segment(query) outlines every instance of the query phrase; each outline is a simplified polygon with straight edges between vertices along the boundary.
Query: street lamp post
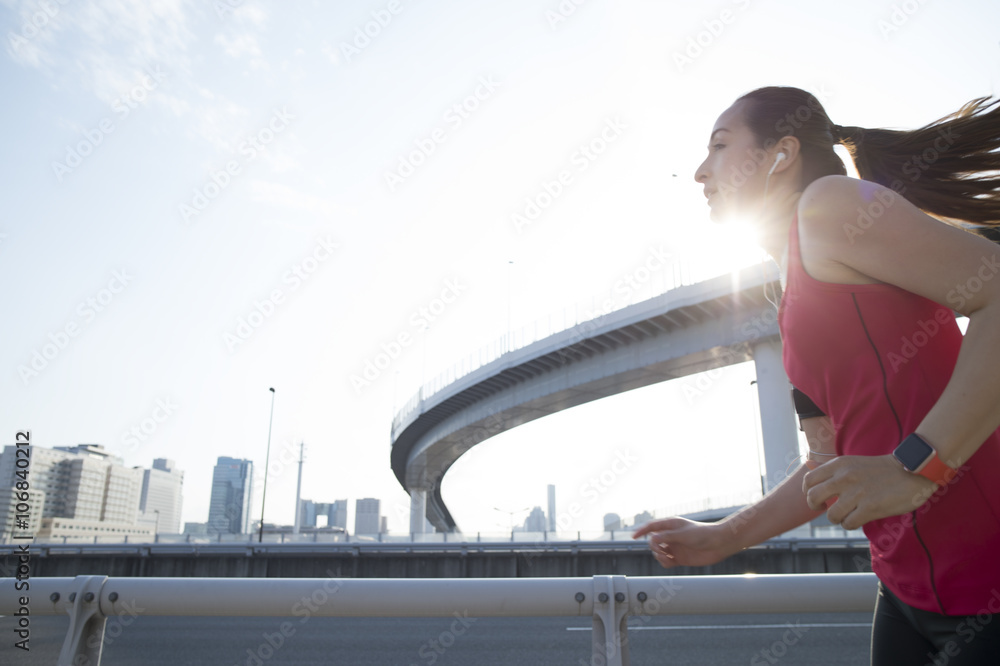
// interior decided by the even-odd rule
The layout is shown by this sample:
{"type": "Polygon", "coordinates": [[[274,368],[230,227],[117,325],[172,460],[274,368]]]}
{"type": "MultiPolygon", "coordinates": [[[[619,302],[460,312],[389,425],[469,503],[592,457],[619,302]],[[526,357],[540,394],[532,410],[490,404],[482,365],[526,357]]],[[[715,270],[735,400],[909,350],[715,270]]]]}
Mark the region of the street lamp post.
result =
{"type": "Polygon", "coordinates": [[[261,517],[259,535],[259,543],[262,542],[264,523],[264,510],[266,499],[266,491],[269,462],[269,457],[271,433],[273,422],[273,414],[275,394],[275,390],[273,387],[268,389],[272,394],[272,400],[269,424],[269,428],[267,444],[267,450],[265,462],[264,479],[264,486],[262,496],[262,502],[261,517]]]}
{"type": "Polygon", "coordinates": [[[493,509],[509,515],[510,522],[510,526],[511,540],[513,541],[514,526],[513,517],[516,514],[527,511],[530,511],[530,508],[525,508],[520,510],[514,511],[508,511],[497,507],[493,509]]]}

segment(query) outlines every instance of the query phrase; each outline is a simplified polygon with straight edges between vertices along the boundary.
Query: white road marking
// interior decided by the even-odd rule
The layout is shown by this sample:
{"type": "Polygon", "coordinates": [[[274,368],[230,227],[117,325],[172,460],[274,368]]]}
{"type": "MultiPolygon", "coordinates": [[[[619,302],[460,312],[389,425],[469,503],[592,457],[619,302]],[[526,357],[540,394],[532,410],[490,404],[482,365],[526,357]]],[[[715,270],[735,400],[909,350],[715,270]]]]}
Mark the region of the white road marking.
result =
{"type": "MultiPolygon", "coordinates": [[[[628,631],[657,630],[698,630],[721,629],[757,629],[788,628],[789,626],[809,628],[855,628],[859,627],[870,628],[872,623],[816,623],[802,624],[798,623],[770,624],[726,625],[683,625],[661,626],[629,626],[628,631]]],[[[567,631],[591,631],[593,627],[567,627],[567,631]]]]}

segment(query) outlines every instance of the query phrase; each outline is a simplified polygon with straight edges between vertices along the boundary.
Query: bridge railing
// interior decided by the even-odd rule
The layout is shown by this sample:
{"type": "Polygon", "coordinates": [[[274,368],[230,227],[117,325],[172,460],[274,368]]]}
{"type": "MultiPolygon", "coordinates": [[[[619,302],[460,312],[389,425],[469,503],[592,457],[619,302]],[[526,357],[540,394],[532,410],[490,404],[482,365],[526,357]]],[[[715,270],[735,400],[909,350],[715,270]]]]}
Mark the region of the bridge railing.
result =
{"type": "MultiPolygon", "coordinates": [[[[606,552],[611,553],[648,552],[648,541],[630,539],[626,541],[552,540],[522,541],[443,542],[439,541],[346,542],[319,544],[308,542],[263,542],[195,543],[174,542],[60,543],[34,541],[26,554],[30,557],[46,557],[66,555],[119,555],[160,556],[196,554],[207,556],[216,554],[237,552],[252,556],[264,556],[274,553],[334,553],[339,552],[392,554],[468,552],[491,553],[525,553],[606,552]]],[[[868,548],[869,542],[860,532],[857,536],[842,536],[770,539],[755,547],[762,550],[799,552],[812,550],[868,548]]],[[[25,553],[17,545],[0,544],[0,557],[14,558],[25,553]]],[[[0,566],[0,575],[13,573],[13,569],[0,566]]]]}
{"type": "Polygon", "coordinates": [[[306,601],[311,615],[327,617],[533,617],[592,616],[592,664],[629,665],[628,621],[648,622],[651,616],[668,615],[740,613],[868,612],[874,609],[877,582],[873,573],[814,574],[634,577],[601,575],[590,578],[383,579],[342,579],[120,578],[81,575],[74,578],[31,578],[29,591],[16,591],[17,578],[0,579],[0,613],[15,619],[14,635],[29,637],[31,616],[68,614],[71,622],[57,664],[100,664],[106,620],[141,608],[144,616],[253,616],[288,617],[301,614],[306,601]]]}

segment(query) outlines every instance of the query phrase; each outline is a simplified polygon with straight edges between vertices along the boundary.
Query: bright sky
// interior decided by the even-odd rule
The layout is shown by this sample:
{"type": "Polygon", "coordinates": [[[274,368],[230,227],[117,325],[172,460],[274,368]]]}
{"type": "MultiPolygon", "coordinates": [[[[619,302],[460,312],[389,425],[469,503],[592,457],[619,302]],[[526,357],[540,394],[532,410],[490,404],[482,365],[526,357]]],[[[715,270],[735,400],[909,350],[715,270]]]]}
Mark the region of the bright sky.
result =
{"type": "MultiPolygon", "coordinates": [[[[272,386],[276,388],[266,520],[292,522],[299,441],[307,443],[302,497],[319,501],[351,499],[379,497],[392,532],[408,530],[408,499],[388,467],[392,415],[424,381],[506,332],[578,303],[591,303],[669,253],[702,278],[757,261],[759,254],[711,222],[694,174],[715,119],[739,94],[766,84],[794,85],[814,91],[840,125],[915,127],[951,112],[973,97],[1000,93],[1000,5],[984,0],[946,3],[845,1],[835,5],[778,0],[695,3],[638,1],[358,2],[0,0],[3,156],[0,162],[4,214],[0,219],[0,308],[5,314],[0,363],[0,436],[9,444],[18,429],[31,429],[38,447],[100,442],[141,467],[167,456],[185,471],[184,521],[206,520],[213,464],[223,454],[264,463],[272,386]],[[385,348],[396,352],[390,365],[357,380],[385,348]],[[607,141],[600,154],[580,150],[602,134],[607,141]],[[548,204],[535,216],[528,201],[548,204]]],[[[464,532],[498,532],[546,501],[546,484],[557,484],[560,508],[575,500],[585,509],[567,529],[598,530],[604,512],[631,515],[759,489],[752,366],[659,385],[570,410],[498,435],[458,461],[444,481],[443,495],[464,532]]],[[[662,266],[630,298],[639,299],[668,282],[675,269],[662,266]]]]}

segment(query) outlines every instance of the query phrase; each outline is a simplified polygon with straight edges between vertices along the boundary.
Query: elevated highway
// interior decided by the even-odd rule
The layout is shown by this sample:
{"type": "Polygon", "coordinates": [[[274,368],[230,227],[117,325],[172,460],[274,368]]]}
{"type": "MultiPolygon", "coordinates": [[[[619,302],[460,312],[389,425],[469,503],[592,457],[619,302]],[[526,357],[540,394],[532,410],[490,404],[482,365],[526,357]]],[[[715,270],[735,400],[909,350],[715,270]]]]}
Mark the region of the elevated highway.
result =
{"type": "Polygon", "coordinates": [[[431,391],[424,389],[408,403],[393,421],[391,463],[394,473],[411,498],[411,532],[424,532],[425,518],[439,531],[454,531],[458,528],[441,495],[441,482],[448,469],[463,453],[489,437],[561,410],[637,388],[751,360],[755,362],[765,458],[767,490],[779,480],[790,459],[798,456],[798,436],[788,379],[783,370],[775,307],[764,298],[764,285],[770,283],[777,293],[777,274],[755,267],[695,284],[678,287],[660,295],[584,321],[525,346],[509,351],[431,391]]]}

